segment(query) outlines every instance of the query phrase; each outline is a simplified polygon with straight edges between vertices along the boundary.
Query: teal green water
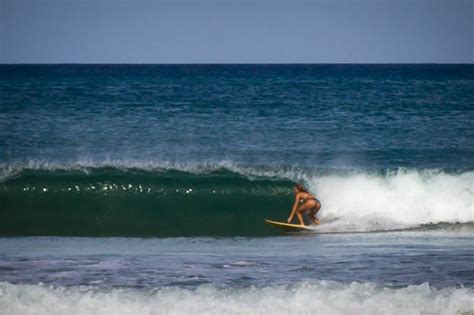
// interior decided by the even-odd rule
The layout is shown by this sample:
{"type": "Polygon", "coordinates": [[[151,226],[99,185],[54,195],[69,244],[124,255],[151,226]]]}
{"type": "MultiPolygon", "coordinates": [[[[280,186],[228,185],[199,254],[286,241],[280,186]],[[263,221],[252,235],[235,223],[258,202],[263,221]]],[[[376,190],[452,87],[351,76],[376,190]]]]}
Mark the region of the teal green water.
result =
{"type": "Polygon", "coordinates": [[[219,235],[261,235],[276,234],[274,230],[263,225],[264,218],[279,217],[283,218],[291,205],[291,181],[262,178],[251,180],[245,176],[223,170],[201,175],[175,171],[154,173],[137,170],[128,172],[109,169],[102,169],[88,173],[63,171],[49,172],[30,172],[0,185],[0,197],[3,201],[0,226],[3,235],[34,235],[159,236],[219,235]]]}

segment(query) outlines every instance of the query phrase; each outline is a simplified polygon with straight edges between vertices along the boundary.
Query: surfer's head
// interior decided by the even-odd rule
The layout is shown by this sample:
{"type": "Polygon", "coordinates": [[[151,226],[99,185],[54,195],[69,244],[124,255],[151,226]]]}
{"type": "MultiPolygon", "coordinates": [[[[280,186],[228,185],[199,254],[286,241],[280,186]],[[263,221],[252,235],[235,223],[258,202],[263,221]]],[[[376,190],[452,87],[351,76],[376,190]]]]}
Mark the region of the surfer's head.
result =
{"type": "Polygon", "coordinates": [[[294,186],[294,189],[295,193],[304,192],[308,193],[308,191],[302,184],[298,184],[294,186]]]}

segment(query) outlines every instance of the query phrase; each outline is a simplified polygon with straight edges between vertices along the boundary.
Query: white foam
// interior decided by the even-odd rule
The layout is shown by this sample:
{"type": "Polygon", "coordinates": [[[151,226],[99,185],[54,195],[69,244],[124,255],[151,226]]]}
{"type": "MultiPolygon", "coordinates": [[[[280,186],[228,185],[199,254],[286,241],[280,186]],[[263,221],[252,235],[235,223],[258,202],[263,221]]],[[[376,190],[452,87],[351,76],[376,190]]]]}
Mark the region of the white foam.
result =
{"type": "Polygon", "coordinates": [[[314,284],[303,283],[289,287],[277,286],[260,288],[220,289],[210,286],[202,286],[194,290],[179,288],[166,288],[150,290],[114,289],[106,291],[99,291],[90,287],[74,287],[70,288],[35,285],[14,285],[4,282],[0,284],[0,313],[12,315],[54,314],[118,314],[220,314],[358,314],[466,314],[474,312],[474,291],[468,288],[450,288],[438,290],[432,288],[427,284],[417,285],[399,289],[380,287],[367,283],[363,284],[359,283],[346,284],[322,281],[314,284]]]}
{"type": "Polygon", "coordinates": [[[468,172],[460,174],[448,174],[436,171],[400,171],[385,175],[355,174],[348,176],[326,176],[308,179],[311,190],[316,192],[317,196],[321,199],[323,206],[320,212],[320,217],[323,223],[320,227],[320,231],[366,231],[408,228],[425,224],[450,223],[469,223],[474,222],[474,172],[468,172]]]}

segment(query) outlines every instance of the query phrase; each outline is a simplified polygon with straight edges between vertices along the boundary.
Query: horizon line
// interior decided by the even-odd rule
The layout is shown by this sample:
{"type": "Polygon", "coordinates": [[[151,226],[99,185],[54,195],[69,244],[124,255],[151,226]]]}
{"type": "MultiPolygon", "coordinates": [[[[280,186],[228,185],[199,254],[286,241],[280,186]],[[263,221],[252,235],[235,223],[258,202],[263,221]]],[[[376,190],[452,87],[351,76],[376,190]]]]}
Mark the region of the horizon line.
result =
{"type": "Polygon", "coordinates": [[[251,62],[247,63],[239,62],[229,62],[231,63],[218,62],[214,63],[210,62],[201,62],[179,63],[129,63],[121,62],[117,63],[109,62],[104,63],[100,62],[83,63],[79,62],[63,62],[58,63],[0,63],[0,66],[17,65],[474,65],[474,62],[366,62],[330,62],[326,63],[312,62],[283,62],[267,63],[251,62]]]}

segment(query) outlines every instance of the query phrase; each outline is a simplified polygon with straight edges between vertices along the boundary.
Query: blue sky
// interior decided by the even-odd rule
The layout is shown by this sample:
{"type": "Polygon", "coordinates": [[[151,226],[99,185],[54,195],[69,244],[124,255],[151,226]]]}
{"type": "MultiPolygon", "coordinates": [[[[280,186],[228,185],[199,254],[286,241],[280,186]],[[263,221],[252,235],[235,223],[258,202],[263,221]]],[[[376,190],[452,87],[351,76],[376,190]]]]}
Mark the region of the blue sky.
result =
{"type": "Polygon", "coordinates": [[[470,63],[474,62],[474,0],[370,0],[315,0],[311,1],[293,0],[278,1],[264,0],[127,0],[0,0],[0,63],[470,63]]]}

